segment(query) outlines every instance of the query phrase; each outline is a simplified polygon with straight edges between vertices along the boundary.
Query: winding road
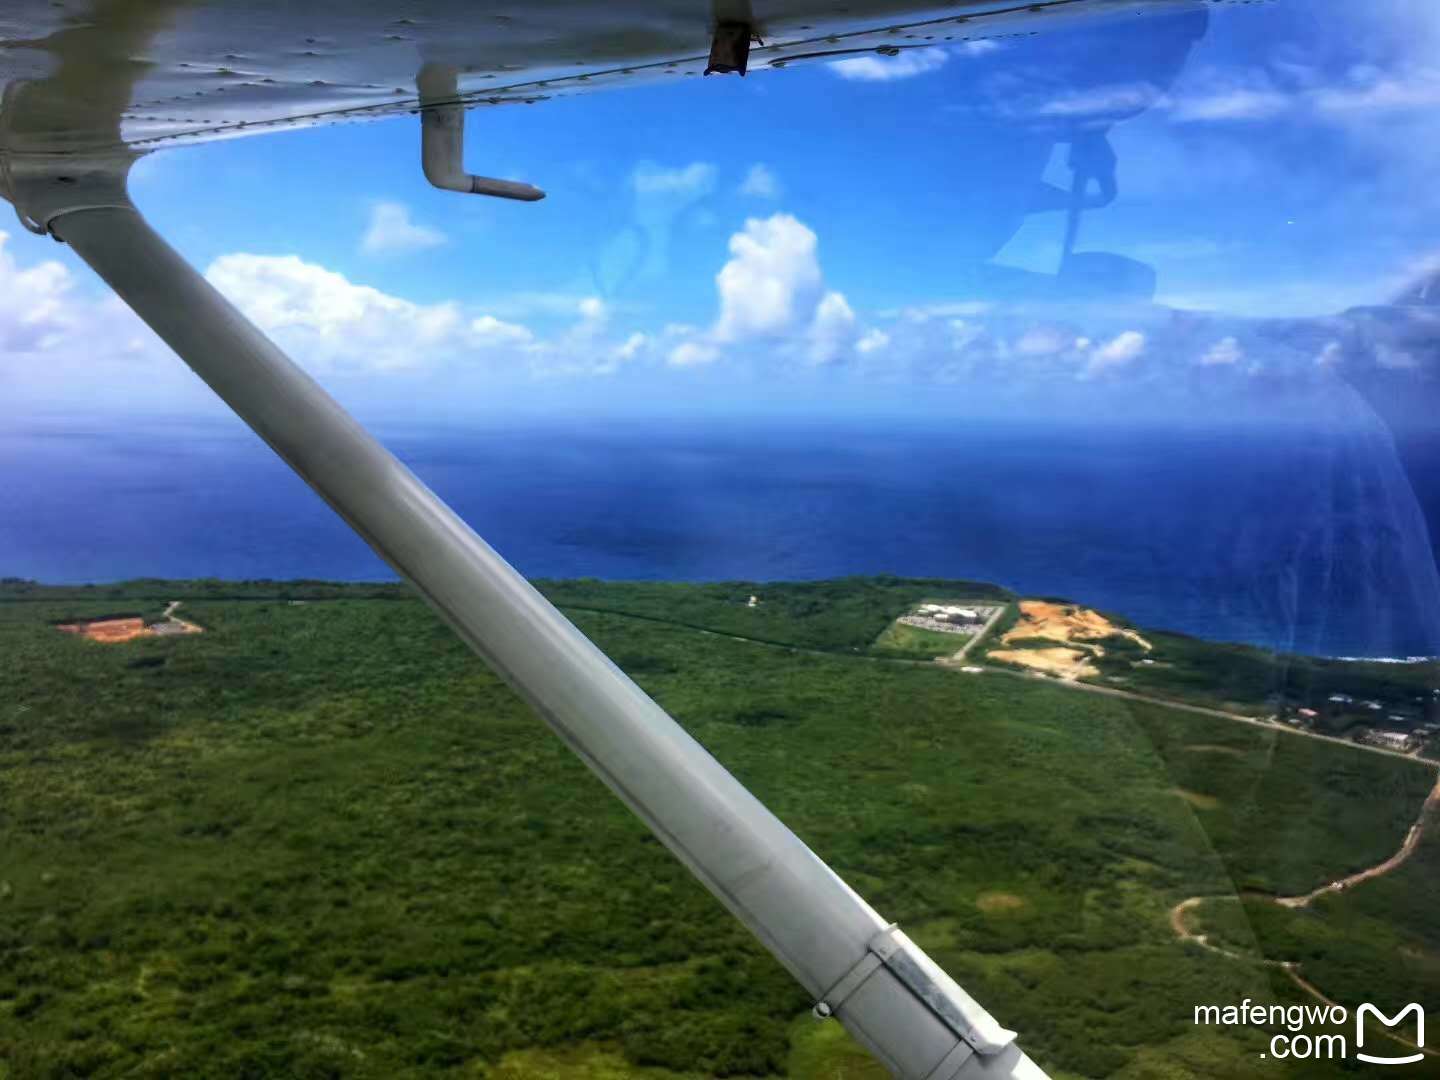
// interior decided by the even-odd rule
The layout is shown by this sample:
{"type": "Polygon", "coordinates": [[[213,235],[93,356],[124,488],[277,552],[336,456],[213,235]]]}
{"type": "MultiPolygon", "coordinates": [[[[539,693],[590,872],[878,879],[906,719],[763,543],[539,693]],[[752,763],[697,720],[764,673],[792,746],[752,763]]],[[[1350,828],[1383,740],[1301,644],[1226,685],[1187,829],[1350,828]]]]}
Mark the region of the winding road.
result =
{"type": "MultiPolygon", "coordinates": [[[[1301,896],[1269,898],[1276,904],[1293,909],[1303,909],[1323,895],[1340,892],[1392,872],[1405,863],[1418,848],[1426,827],[1433,824],[1440,811],[1440,776],[1422,805],[1419,815],[1408,831],[1399,849],[1383,862],[1337,880],[1301,896]]],[[[1169,911],[1170,927],[1179,940],[1196,944],[1214,953],[1235,960],[1251,959],[1241,954],[1212,943],[1205,934],[1195,932],[1186,920],[1189,913],[1207,901],[1238,900],[1237,896],[1194,896],[1181,901],[1169,911]]],[[[1328,1005],[1337,1004],[1300,974],[1298,962],[1262,958],[1263,965],[1283,970],[1299,988],[1328,1005]]],[[[1380,1028],[1381,1033],[1413,1049],[1418,1049],[1431,1056],[1439,1056],[1436,1051],[1410,1041],[1386,1028],[1380,1028]]]]}

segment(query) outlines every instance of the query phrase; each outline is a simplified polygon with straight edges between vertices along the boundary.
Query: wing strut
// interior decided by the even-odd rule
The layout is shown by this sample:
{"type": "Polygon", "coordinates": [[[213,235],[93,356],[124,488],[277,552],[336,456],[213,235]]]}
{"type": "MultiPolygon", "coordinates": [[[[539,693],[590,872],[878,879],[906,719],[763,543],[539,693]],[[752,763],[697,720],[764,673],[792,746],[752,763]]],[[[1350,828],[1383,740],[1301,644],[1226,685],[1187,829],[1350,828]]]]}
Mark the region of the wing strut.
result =
{"type": "Polygon", "coordinates": [[[833,1015],[895,1075],[910,1080],[1045,1079],[1008,1033],[913,943],[881,917],[502,558],[152,230],[127,197],[128,157],[90,162],[17,161],[11,175],[17,208],[73,248],[156,333],[429,603],[482,658],[507,681],[693,874],[779,959],[822,1007],[819,1015],[833,1015]]]}

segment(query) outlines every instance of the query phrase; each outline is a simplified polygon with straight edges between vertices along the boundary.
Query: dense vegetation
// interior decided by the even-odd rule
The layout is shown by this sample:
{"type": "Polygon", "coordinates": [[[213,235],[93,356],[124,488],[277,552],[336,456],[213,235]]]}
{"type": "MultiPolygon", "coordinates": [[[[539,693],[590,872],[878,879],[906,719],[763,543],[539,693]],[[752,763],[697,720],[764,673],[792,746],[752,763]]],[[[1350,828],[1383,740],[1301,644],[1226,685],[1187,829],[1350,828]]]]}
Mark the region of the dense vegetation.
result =
{"type": "MultiPolygon", "coordinates": [[[[808,1020],[806,996],[423,605],[391,586],[212,582],[52,590],[11,583],[0,621],[0,1077],[134,1076],[245,1077],[880,1075],[835,1025],[808,1020]],[[54,622],[189,596],[182,613],[208,633],[106,646],[54,632],[54,622]]],[[[1192,1004],[1268,996],[1272,971],[1175,942],[1167,912],[1179,899],[1252,887],[1299,892],[1390,855],[1419,809],[1433,772],[1413,762],[1049,685],[856,656],[911,602],[930,595],[984,596],[974,584],[886,579],[782,586],[545,585],[584,629],[866,897],[905,928],[1010,1027],[1056,1076],[1329,1076],[1325,1066],[1261,1066],[1248,1033],[1193,1028],[1192,1004]],[[692,627],[805,647],[777,648],[692,627]]],[[[1406,939],[1432,964],[1440,953],[1435,927],[1406,939]]],[[[1426,908],[1412,897],[1407,917],[1423,924],[1426,908]]]]}
{"type": "MultiPolygon", "coordinates": [[[[1349,890],[1322,896],[1306,908],[1286,908],[1264,896],[1250,895],[1208,902],[1192,918],[1192,924],[1220,946],[1297,964],[1299,975],[1325,990],[1332,999],[1353,1010],[1364,1002],[1381,1003],[1389,1015],[1412,1000],[1427,1007],[1427,1030],[1434,1031],[1440,1023],[1440,924],[1435,905],[1440,889],[1440,838],[1433,818],[1416,855],[1394,872],[1349,890]]],[[[1406,1026],[1414,1038],[1413,1024],[1406,1026]]]]}
{"type": "Polygon", "coordinates": [[[1215,643],[1180,634],[1142,630],[1155,649],[1144,656],[1155,663],[1139,666],[1137,647],[1118,638],[1104,642],[1107,654],[1097,665],[1108,681],[1120,680],[1138,692],[1271,714],[1282,708],[1309,707],[1321,712],[1321,729],[1337,735],[1359,725],[1376,723],[1376,715],[1361,707],[1337,709],[1328,702],[1330,695],[1341,694],[1382,704],[1381,718],[1400,709],[1417,721],[1423,718],[1434,688],[1440,687],[1440,665],[1434,662],[1394,663],[1353,661],[1273,653],[1253,646],[1215,643]]]}
{"type": "Polygon", "coordinates": [[[537,583],[552,601],[565,608],[651,617],[671,625],[691,626],[762,641],[830,651],[853,652],[866,650],[895,619],[917,604],[937,596],[985,601],[1007,601],[1013,598],[1006,590],[989,584],[938,579],[910,579],[885,576],[804,582],[687,584],[644,582],[607,583],[591,579],[537,583]],[[753,608],[746,603],[753,594],[759,603],[753,608]]]}

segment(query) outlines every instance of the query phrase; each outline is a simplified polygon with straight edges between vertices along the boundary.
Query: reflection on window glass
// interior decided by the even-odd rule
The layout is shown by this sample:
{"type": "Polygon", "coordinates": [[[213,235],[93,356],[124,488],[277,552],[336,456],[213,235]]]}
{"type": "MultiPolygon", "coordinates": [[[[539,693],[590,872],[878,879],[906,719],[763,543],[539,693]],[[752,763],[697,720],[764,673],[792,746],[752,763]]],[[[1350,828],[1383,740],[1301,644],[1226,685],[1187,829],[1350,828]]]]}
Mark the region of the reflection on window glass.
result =
{"type": "MultiPolygon", "coordinates": [[[[348,15],[296,33],[281,8],[238,30],[204,4],[146,16],[118,130],[145,152],[189,96],[215,109],[190,65],[236,83],[225,123],[139,158],[130,191],[157,229],[886,918],[896,922],[1054,1077],[1305,1077],[1432,1074],[1440,1011],[1440,261],[1440,9],[1420,0],[1119,4],[956,17],[856,0],[842,26],[780,30],[751,45],[748,75],[699,76],[709,32],[677,52],[645,13],[620,4],[601,27],[537,4],[523,19],[593,44],[601,60],[563,61],[527,36],[501,74],[565,79],[651,63],[635,86],[558,83],[468,115],[467,165],[545,188],[534,205],[462,196],[423,183],[416,116],[256,133],[265,85],[312,86],[320,121],[392,76],[348,69],[348,15]],[[846,32],[898,29],[850,49],[846,32]]],[[[203,385],[74,253],[7,225],[0,264],[0,1077],[883,1077],[886,1072],[687,871],[359,536],[203,385]]],[[[109,88],[115,68],[77,27],[124,18],[98,2],[91,16],[0,15],[0,149],[23,163],[18,141],[60,70],[109,88]]],[[[494,73],[472,64],[460,88],[476,93],[494,73]]],[[[383,33],[438,35],[403,18],[383,33]]]]}

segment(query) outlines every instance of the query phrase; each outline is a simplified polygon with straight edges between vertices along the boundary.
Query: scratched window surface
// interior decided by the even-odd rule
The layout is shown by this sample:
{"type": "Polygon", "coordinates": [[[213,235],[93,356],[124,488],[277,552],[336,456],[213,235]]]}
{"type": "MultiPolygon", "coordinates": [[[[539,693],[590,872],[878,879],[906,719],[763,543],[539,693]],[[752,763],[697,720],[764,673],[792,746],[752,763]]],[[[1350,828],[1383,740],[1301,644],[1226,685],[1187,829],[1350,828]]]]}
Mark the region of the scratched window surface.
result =
{"type": "MultiPolygon", "coordinates": [[[[204,277],[376,435],[883,916],[901,927],[1053,1077],[1329,1077],[1431,1071],[1440,1004],[1439,882],[1440,648],[1440,12],[1421,0],[1171,3],[1076,17],[851,10],[836,33],[762,32],[745,74],[703,74],[709,31],[664,62],[560,71],[541,7],[495,32],[544,53],[546,84],[466,113],[463,168],[545,191],[534,203],[436,189],[422,173],[420,116],[375,97],[340,28],[292,49],[280,8],[217,39],[207,8],[0,15],[0,136],[11,194],[39,122],[114,127],[140,151],[129,185],[140,211],[204,277]],[[370,121],[256,132],[275,80],[320,114],[351,98],[370,121]],[[203,106],[223,137],[178,137],[156,87],[187,94],[195,60],[203,106]],[[93,89],[77,115],[52,107],[77,70],[93,89]],[[93,25],[140,64],[100,62],[93,25]]],[[[478,657],[66,246],[32,235],[15,219],[0,235],[0,1077],[881,1076],[887,1074],[688,873],[478,657]]],[[[457,78],[473,104],[498,43],[457,78]]],[[[555,23],[555,40],[601,40],[582,19],[555,23]]]]}

